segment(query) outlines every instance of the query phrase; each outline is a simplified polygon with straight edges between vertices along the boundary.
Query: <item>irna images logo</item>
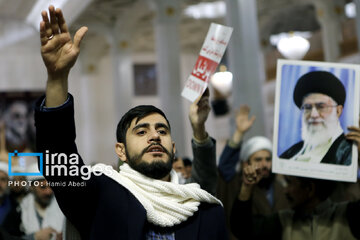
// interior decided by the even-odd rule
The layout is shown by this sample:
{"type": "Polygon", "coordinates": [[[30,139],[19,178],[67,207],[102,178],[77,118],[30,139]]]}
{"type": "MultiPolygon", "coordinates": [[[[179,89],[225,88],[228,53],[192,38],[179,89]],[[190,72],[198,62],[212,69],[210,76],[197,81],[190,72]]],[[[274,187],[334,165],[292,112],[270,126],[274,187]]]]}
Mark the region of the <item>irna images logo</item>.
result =
{"type": "Polygon", "coordinates": [[[39,176],[62,177],[70,176],[75,177],[80,177],[84,180],[89,180],[92,174],[99,176],[103,173],[111,174],[112,167],[108,165],[103,167],[101,166],[95,166],[93,170],[92,167],[88,165],[84,165],[80,160],[80,156],[76,153],[67,154],[63,153],[50,153],[48,149],[43,153],[19,153],[15,150],[14,153],[9,153],[9,176],[39,176]],[[40,166],[40,172],[34,172],[34,170],[27,172],[16,172],[12,171],[12,161],[14,164],[14,158],[21,158],[21,157],[25,158],[26,157],[38,157],[40,166]]]}

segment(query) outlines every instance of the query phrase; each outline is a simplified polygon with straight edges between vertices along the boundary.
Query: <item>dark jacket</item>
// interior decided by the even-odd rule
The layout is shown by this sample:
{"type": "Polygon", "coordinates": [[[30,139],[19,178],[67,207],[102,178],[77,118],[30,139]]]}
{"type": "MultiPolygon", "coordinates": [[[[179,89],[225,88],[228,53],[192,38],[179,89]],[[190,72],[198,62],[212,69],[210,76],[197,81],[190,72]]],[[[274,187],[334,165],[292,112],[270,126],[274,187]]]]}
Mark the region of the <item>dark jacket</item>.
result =
{"type": "MultiPolygon", "coordinates": [[[[352,145],[351,141],[346,140],[344,134],[341,134],[333,143],[328,151],[321,161],[320,163],[336,164],[343,165],[351,165],[352,155],[352,145]]],[[[280,155],[280,158],[289,159],[293,157],[295,155],[302,149],[304,142],[302,141],[297,143],[290,147],[290,148],[280,155]]]]}
{"type": "Polygon", "coordinates": [[[304,214],[291,210],[282,210],[269,216],[257,215],[251,214],[251,201],[241,201],[236,199],[233,206],[231,217],[231,228],[234,235],[240,239],[248,240],[265,239],[299,240],[308,239],[324,239],[331,240],[346,239],[348,240],[360,238],[359,220],[360,216],[360,201],[349,203],[350,202],[334,203],[329,200],[325,200],[314,209],[312,213],[304,214]]]}
{"type": "MultiPolygon", "coordinates": [[[[71,182],[85,183],[85,186],[79,187],[74,186],[70,187],[54,186],[53,188],[56,198],[63,213],[78,230],[83,240],[90,239],[107,239],[111,240],[120,239],[145,239],[145,235],[149,228],[156,229],[156,227],[147,222],[146,215],[146,211],[140,203],[128,190],[118,183],[104,175],[98,176],[92,175],[90,179],[85,181],[79,176],[45,176],[49,182],[61,182],[67,185],[71,182]]],[[[75,141],[75,129],[73,99],[71,95],[69,101],[60,107],[50,111],[43,111],[40,106],[43,98],[39,99],[36,105],[35,116],[37,151],[45,153],[49,149],[49,154],[54,153],[64,153],[68,155],[77,152],[75,141]]],[[[186,221],[172,228],[158,228],[159,231],[175,232],[175,239],[227,239],[227,234],[225,228],[224,212],[222,207],[218,205],[202,203],[196,213],[186,221]]],[[[79,163],[70,165],[69,162],[62,164],[68,167],[78,167],[79,169],[85,165],[80,157],[79,163]]],[[[44,159],[44,170],[47,165],[44,159]]]]}

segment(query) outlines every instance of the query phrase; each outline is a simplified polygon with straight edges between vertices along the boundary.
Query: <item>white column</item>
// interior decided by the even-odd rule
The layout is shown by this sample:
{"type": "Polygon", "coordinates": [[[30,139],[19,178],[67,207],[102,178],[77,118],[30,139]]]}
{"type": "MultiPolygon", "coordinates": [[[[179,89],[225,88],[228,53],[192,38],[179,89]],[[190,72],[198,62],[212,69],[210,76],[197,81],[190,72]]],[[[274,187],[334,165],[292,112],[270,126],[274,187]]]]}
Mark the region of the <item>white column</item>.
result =
{"type": "Polygon", "coordinates": [[[358,48],[360,51],[360,0],[354,0],[354,2],[356,5],[356,24],[357,36],[358,48]]]}
{"type": "Polygon", "coordinates": [[[87,52],[89,46],[84,46],[81,51],[78,61],[80,62],[79,66],[75,66],[69,78],[69,91],[74,95],[75,105],[75,114],[78,150],[86,164],[90,164],[96,160],[97,148],[94,136],[100,137],[98,134],[98,128],[96,122],[96,103],[97,95],[93,80],[96,76],[95,74],[98,67],[94,59],[97,57],[87,52]]]}
{"type": "MultiPolygon", "coordinates": [[[[264,104],[262,90],[265,78],[265,73],[263,61],[263,57],[261,52],[258,31],[257,9],[255,0],[226,0],[227,8],[227,14],[226,19],[227,25],[234,28],[227,52],[229,61],[229,69],[233,74],[233,107],[232,105],[233,110],[238,109],[241,104],[246,104],[250,106],[251,110],[251,114],[256,116],[256,120],[253,126],[247,136],[261,135],[265,135],[264,112],[263,108],[264,104]]],[[[232,119],[232,128],[234,129],[235,125],[232,119]]]]}
{"type": "Polygon", "coordinates": [[[74,92],[75,100],[75,109],[77,120],[77,125],[79,150],[82,155],[84,160],[88,163],[102,162],[108,164],[115,164],[117,159],[114,151],[116,130],[116,122],[118,121],[115,116],[115,111],[116,107],[114,103],[112,67],[112,60],[104,50],[108,44],[108,40],[104,38],[104,34],[94,26],[90,26],[92,30],[98,34],[89,35],[83,44],[80,56],[81,71],[79,79],[75,79],[70,76],[70,84],[73,80],[78,85],[71,88],[74,92]]]}
{"type": "Polygon", "coordinates": [[[182,86],[180,78],[180,57],[179,34],[179,22],[181,14],[180,1],[176,0],[153,0],[152,3],[156,11],[156,16],[154,21],[157,61],[156,63],[157,71],[157,78],[158,94],[160,98],[161,108],[165,113],[169,120],[172,127],[172,137],[176,144],[176,146],[180,155],[184,154],[185,150],[184,129],[184,114],[182,111],[182,104],[181,91],[182,86]]]}
{"type": "Polygon", "coordinates": [[[341,0],[316,0],[315,3],[317,10],[317,16],[319,21],[321,25],[322,33],[322,40],[324,53],[325,61],[329,61],[333,62],[337,61],[340,56],[340,51],[339,42],[340,44],[342,34],[341,29],[341,18],[344,12],[344,2],[341,0]]]}
{"type": "Polygon", "coordinates": [[[133,83],[134,79],[133,74],[133,64],[131,56],[131,42],[130,35],[124,33],[120,36],[117,36],[114,34],[111,35],[110,47],[112,64],[113,78],[113,85],[116,122],[120,121],[121,117],[130,109],[132,105],[133,93],[133,83]]]}

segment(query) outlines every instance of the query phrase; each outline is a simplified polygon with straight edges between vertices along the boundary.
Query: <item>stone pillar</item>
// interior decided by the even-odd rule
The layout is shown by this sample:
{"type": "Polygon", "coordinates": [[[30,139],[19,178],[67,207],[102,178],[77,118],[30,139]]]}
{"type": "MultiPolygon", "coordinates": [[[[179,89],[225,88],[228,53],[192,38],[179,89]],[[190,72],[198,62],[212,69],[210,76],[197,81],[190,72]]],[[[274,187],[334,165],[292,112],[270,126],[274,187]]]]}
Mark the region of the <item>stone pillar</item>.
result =
{"type": "Polygon", "coordinates": [[[342,35],[341,28],[341,19],[344,14],[344,2],[341,0],[316,0],[315,4],[317,11],[317,16],[322,28],[322,39],[325,61],[335,62],[339,59],[340,55],[340,48],[339,44],[341,40],[342,35]]]}
{"type": "MultiPolygon", "coordinates": [[[[251,110],[251,115],[256,115],[256,120],[253,126],[247,136],[261,135],[265,135],[264,103],[262,89],[265,78],[265,72],[262,53],[260,46],[258,31],[257,9],[255,0],[226,0],[227,13],[226,18],[227,25],[234,28],[227,52],[229,61],[229,69],[233,74],[233,103],[232,110],[238,109],[241,104],[246,104],[250,106],[251,110]]],[[[232,118],[232,132],[235,128],[235,124],[232,118]]]]}
{"type": "Polygon", "coordinates": [[[358,48],[360,51],[360,0],[354,0],[354,2],[356,5],[356,24],[357,36],[358,48]]]}
{"type": "Polygon", "coordinates": [[[117,123],[125,113],[130,109],[132,105],[133,93],[133,83],[134,79],[133,74],[133,64],[131,56],[131,42],[130,35],[125,33],[118,36],[112,33],[110,44],[110,54],[112,63],[113,79],[113,86],[115,109],[115,114],[116,119],[117,123]]]}
{"type": "Polygon", "coordinates": [[[155,36],[156,45],[155,46],[157,58],[156,67],[157,67],[158,93],[160,100],[161,108],[165,113],[169,120],[172,127],[172,137],[176,144],[177,149],[180,155],[184,154],[185,149],[184,130],[184,114],[182,110],[182,103],[183,101],[181,96],[182,86],[180,78],[180,57],[179,34],[179,27],[178,29],[181,14],[180,1],[176,0],[153,0],[151,6],[155,9],[156,15],[154,22],[155,36]]]}
{"type": "Polygon", "coordinates": [[[76,84],[77,86],[70,86],[75,97],[75,109],[77,121],[77,126],[79,150],[82,155],[84,160],[89,164],[100,162],[108,164],[115,164],[117,160],[114,148],[116,136],[116,123],[117,121],[114,110],[118,108],[114,103],[112,64],[112,60],[109,56],[109,44],[105,36],[106,31],[103,32],[104,26],[97,27],[93,25],[88,28],[97,34],[89,34],[87,39],[83,43],[79,59],[81,64],[80,77],[76,78],[70,76],[70,84],[76,84]]]}

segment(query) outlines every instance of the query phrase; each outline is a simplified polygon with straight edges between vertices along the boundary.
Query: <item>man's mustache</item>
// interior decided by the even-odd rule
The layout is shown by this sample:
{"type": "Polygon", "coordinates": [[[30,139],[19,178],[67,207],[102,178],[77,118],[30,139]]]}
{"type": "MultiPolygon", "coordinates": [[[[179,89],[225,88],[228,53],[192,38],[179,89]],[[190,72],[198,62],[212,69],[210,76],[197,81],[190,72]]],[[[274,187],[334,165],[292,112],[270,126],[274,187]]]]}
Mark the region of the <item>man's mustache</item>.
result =
{"type": "Polygon", "coordinates": [[[160,147],[163,152],[169,155],[170,155],[169,151],[163,146],[159,143],[151,143],[151,144],[142,150],[141,155],[144,155],[147,151],[148,153],[148,151],[151,147],[156,146],[160,147]]]}
{"type": "Polygon", "coordinates": [[[324,123],[326,122],[322,119],[310,119],[306,122],[309,124],[314,123],[324,123]]]}

